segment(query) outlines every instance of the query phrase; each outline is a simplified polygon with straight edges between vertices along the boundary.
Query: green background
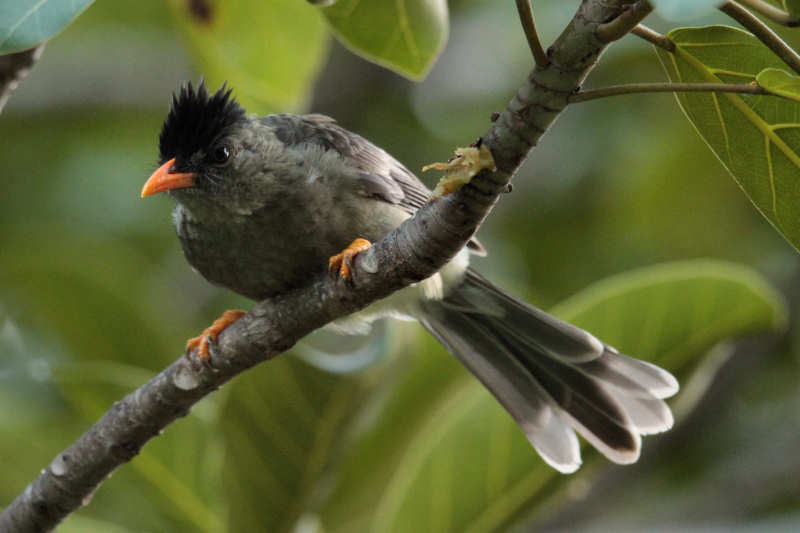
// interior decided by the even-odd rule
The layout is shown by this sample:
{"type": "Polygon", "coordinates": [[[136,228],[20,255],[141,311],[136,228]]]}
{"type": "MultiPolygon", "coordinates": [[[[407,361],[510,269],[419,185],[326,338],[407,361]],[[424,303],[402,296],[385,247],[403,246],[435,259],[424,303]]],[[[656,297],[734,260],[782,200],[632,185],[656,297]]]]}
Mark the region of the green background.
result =
{"type": "MultiPolygon", "coordinates": [[[[533,523],[545,530],[595,531],[792,529],[800,526],[800,369],[792,314],[788,333],[773,343],[709,348],[723,338],[778,328],[784,317],[781,299],[796,307],[799,266],[797,253],[760,215],[695,132],[669,94],[624,96],[569,107],[528,160],[478,235],[491,255],[475,261],[477,268],[509,290],[546,309],[580,293],[555,309],[636,356],[658,360],[679,374],[684,388],[674,403],[677,427],[666,435],[645,438],[642,459],[635,466],[617,467],[586,451],[583,470],[564,477],[545,467],[493,400],[420,328],[411,324],[387,324],[368,339],[333,340],[359,352],[355,357],[320,353],[333,341],[320,337],[230,383],[155,440],[100,488],[90,505],[65,521],[63,532],[172,531],[528,531],[533,523]],[[332,375],[307,363],[341,367],[370,363],[362,372],[332,375]],[[676,261],[629,275],[623,273],[676,261]]],[[[308,111],[325,113],[386,149],[413,170],[442,159],[486,130],[490,114],[503,108],[532,65],[512,2],[450,1],[449,42],[425,80],[418,84],[358,58],[324,33],[325,19],[306,3],[285,1],[294,14],[276,22],[259,2],[232,2],[226,17],[252,16],[248,31],[229,21],[205,28],[186,15],[183,2],[97,2],[48,45],[38,65],[12,96],[0,119],[0,506],[10,501],[41,469],[116,400],[178,356],[185,339],[198,333],[226,308],[251,305],[206,283],[186,265],[170,222],[168,197],[138,198],[142,184],[156,166],[157,136],[172,93],[183,81],[205,75],[212,85],[228,80],[251,112],[308,111]]],[[[665,79],[651,46],[628,36],[605,54],[586,86],[665,79]]],[[[575,2],[536,2],[537,22],[544,42],[550,42],[571,17],[575,2]]],[[[720,14],[679,22],[694,25],[727,22],[720,14]]],[[[677,24],[655,18],[651,24],[662,32],[677,24]]],[[[431,186],[436,175],[421,176],[431,186]]]]}

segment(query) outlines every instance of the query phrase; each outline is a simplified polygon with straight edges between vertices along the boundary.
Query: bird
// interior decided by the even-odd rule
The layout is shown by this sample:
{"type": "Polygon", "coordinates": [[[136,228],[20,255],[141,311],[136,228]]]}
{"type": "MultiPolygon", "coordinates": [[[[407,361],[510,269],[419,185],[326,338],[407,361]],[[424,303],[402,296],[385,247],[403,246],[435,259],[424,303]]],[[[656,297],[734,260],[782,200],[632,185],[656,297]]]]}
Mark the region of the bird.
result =
{"type": "MultiPolygon", "coordinates": [[[[175,91],[159,137],[159,165],[143,186],[142,197],[165,192],[175,200],[172,220],[188,263],[207,280],[257,302],[307,285],[328,269],[348,282],[353,259],[431,201],[431,192],[410,170],[378,146],[338,125],[334,119],[318,114],[292,114],[248,115],[225,84],[211,93],[202,80],[195,87],[190,81],[175,91]]],[[[469,266],[471,254],[486,255],[484,247],[473,238],[453,259],[433,275],[328,326],[334,330],[352,334],[367,333],[372,322],[384,316],[418,321],[490,391],[513,418],[543,461],[562,473],[573,473],[581,464],[580,444],[576,432],[614,463],[631,464],[639,459],[642,436],[666,431],[673,426],[673,415],[665,400],[679,390],[678,382],[669,372],[651,363],[626,356],[588,332],[556,318],[501,289],[469,266]]],[[[236,309],[225,313],[199,336],[188,340],[186,354],[207,362],[218,334],[245,313],[236,309]]]]}

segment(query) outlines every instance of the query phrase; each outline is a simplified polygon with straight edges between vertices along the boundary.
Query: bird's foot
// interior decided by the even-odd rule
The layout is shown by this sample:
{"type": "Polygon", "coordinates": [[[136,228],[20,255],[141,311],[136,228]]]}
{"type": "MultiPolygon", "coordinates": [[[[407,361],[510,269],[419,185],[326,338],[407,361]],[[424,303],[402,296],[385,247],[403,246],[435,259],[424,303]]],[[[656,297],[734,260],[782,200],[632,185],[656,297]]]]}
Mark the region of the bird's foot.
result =
{"type": "Polygon", "coordinates": [[[210,347],[212,342],[215,342],[219,334],[225,329],[241,318],[245,313],[245,311],[239,310],[226,310],[226,311],[198,336],[187,340],[186,347],[185,357],[191,361],[191,354],[196,351],[196,357],[206,365],[210,365],[210,347]]]}
{"type": "Polygon", "coordinates": [[[352,272],[351,268],[352,260],[355,256],[373,246],[368,240],[361,238],[357,238],[340,253],[330,257],[329,262],[329,269],[332,273],[338,271],[341,278],[348,280],[352,280],[352,272]]]}

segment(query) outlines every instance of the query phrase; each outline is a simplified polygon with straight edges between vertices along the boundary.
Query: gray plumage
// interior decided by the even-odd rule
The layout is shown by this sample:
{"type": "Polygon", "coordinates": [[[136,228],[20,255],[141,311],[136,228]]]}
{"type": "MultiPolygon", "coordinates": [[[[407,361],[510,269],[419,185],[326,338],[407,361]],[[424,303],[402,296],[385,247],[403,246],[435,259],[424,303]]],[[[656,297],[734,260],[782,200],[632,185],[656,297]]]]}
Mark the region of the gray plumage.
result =
{"type": "Polygon", "coordinates": [[[516,420],[532,444],[548,463],[563,472],[573,472],[580,464],[580,451],[572,427],[612,461],[625,464],[635,462],[639,456],[640,436],[669,430],[672,425],[672,415],[663,398],[673,395],[678,389],[677,382],[669,373],[654,365],[622,355],[587,332],[557,319],[503,291],[470,269],[459,287],[440,301],[422,301],[423,314],[420,322],[467,367],[476,375],[516,420]]]}
{"type": "MultiPolygon", "coordinates": [[[[196,91],[189,85],[176,97],[160,137],[161,164],[175,158],[174,170],[195,175],[193,185],[168,191],[177,201],[173,219],[188,262],[209,280],[256,301],[304,285],[327,266],[327,260],[359,236],[375,243],[428,201],[430,193],[417,177],[383,150],[322,115],[272,115],[260,118],[248,117],[223,89],[210,96],[202,85],[196,91]]],[[[417,319],[488,388],[513,416],[544,460],[562,472],[572,472],[581,464],[575,429],[612,461],[629,464],[639,458],[640,435],[664,431],[672,425],[672,414],[662,399],[677,392],[677,381],[661,368],[620,354],[585,331],[558,320],[508,294],[469,268],[466,249],[435,276],[377,303],[361,313],[333,325],[354,332],[381,315],[417,319]]],[[[471,242],[473,252],[483,252],[476,240],[471,242]]]]}

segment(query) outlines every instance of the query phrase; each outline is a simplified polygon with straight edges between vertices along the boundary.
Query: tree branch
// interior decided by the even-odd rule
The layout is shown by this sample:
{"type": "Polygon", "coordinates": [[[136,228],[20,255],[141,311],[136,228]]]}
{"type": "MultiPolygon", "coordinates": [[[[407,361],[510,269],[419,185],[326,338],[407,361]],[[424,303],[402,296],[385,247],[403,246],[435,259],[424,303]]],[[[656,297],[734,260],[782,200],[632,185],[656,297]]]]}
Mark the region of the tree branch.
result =
{"type": "Polygon", "coordinates": [[[800,18],[794,16],[762,0],[739,0],[739,3],[744,5],[777,23],[789,27],[795,27],[800,25],[800,18]]]}
{"type": "Polygon", "coordinates": [[[800,56],[763,22],[736,2],[729,0],[718,8],[726,14],[738,22],[745,28],[752,33],[763,43],[782,59],[786,65],[790,67],[794,72],[800,74],[800,56]]]}
{"type": "Polygon", "coordinates": [[[681,83],[658,82],[654,83],[636,83],[611,86],[582,91],[569,96],[569,104],[584,102],[607,97],[628,94],[663,92],[720,92],[754,94],[762,95],[771,94],[758,85],[748,84],[704,83],[681,83]]]}
{"type": "Polygon", "coordinates": [[[0,112],[3,109],[12,91],[16,89],[20,81],[26,77],[32,67],[39,58],[44,48],[45,44],[43,43],[33,48],[12,54],[0,56],[0,112]]]}
{"type": "Polygon", "coordinates": [[[596,34],[598,39],[602,42],[609,43],[617,40],[623,37],[634,29],[653,9],[648,0],[639,0],[634,2],[629,2],[629,8],[620,15],[606,23],[598,26],[596,34]]]}
{"type": "Polygon", "coordinates": [[[535,61],[536,65],[541,66],[546,66],[549,61],[542,47],[536,28],[532,10],[531,0],[516,0],[516,4],[522,26],[535,61]]]}
{"type": "Polygon", "coordinates": [[[667,37],[642,24],[639,24],[631,30],[631,33],[671,53],[675,51],[675,44],[667,37]]]}
{"type": "Polygon", "coordinates": [[[433,275],[464,246],[491,209],[530,150],[567,105],[569,95],[576,91],[594,66],[606,44],[595,37],[598,26],[621,15],[630,2],[625,0],[585,0],[565,30],[550,49],[548,66],[536,66],[524,84],[482,138],[493,154],[497,171],[483,171],[455,193],[430,203],[367,251],[359,255],[353,267],[355,289],[323,273],[309,286],[254,305],[251,311],[221,334],[212,356],[214,369],[196,368],[182,357],[133,393],[119,401],[75,443],[60,454],[40,474],[0,515],[0,531],[30,533],[50,530],[80,505],[114,469],[133,458],[143,445],[178,418],[186,415],[195,403],[244,370],[279,355],[305,335],[335,319],[358,310],[400,288],[433,275]]]}

